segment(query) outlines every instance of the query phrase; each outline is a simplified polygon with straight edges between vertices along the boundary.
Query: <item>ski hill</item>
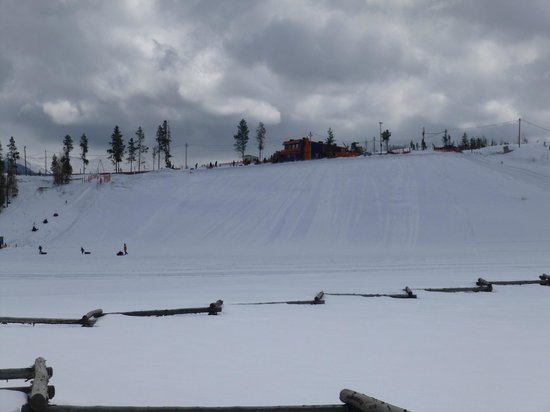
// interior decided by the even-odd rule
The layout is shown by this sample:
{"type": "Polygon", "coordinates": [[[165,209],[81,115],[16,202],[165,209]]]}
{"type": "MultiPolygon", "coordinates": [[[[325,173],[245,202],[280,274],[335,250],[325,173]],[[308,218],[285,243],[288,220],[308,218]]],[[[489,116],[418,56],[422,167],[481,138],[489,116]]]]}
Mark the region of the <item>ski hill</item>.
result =
{"type": "MultiPolygon", "coordinates": [[[[56,404],[162,406],[291,405],[337,403],[339,390],[347,387],[414,411],[517,410],[549,410],[548,379],[550,286],[495,286],[493,293],[432,293],[424,288],[473,286],[478,277],[493,280],[535,279],[550,271],[550,150],[544,144],[530,143],[504,153],[501,145],[463,154],[430,152],[193,170],[165,170],[135,175],[113,175],[110,184],[76,177],[69,185],[53,188],[51,176],[20,176],[19,195],[0,214],[0,234],[9,247],[0,250],[0,316],[77,317],[98,306],[108,312],[200,306],[223,298],[225,307],[219,316],[186,315],[157,318],[134,318],[112,315],[101,318],[93,328],[44,325],[0,325],[0,368],[22,368],[41,355],[55,368],[56,404]],[[386,294],[399,292],[408,285],[419,299],[327,295],[325,305],[240,305],[246,303],[311,299],[317,292],[386,294]],[[126,243],[129,255],[116,256],[126,243]],[[48,253],[39,256],[39,245],[48,253]]],[[[0,390],[1,411],[17,412],[25,398],[20,394],[0,390]]]]}
{"type": "Polygon", "coordinates": [[[547,206],[550,202],[550,151],[540,145],[525,146],[503,155],[500,145],[471,154],[456,155],[430,152],[404,155],[366,157],[191,171],[165,171],[136,175],[113,175],[111,184],[84,183],[77,178],[68,186],[52,187],[51,177],[21,177],[20,195],[0,216],[0,233],[11,246],[38,248],[38,244],[64,254],[76,253],[82,244],[86,249],[114,255],[124,242],[138,255],[160,254],[184,256],[195,253],[288,254],[322,256],[331,253],[335,255],[400,256],[422,254],[427,257],[445,253],[458,255],[482,249],[491,252],[527,251],[548,246],[550,229],[547,206]],[[39,230],[31,234],[33,222],[39,230]]]}

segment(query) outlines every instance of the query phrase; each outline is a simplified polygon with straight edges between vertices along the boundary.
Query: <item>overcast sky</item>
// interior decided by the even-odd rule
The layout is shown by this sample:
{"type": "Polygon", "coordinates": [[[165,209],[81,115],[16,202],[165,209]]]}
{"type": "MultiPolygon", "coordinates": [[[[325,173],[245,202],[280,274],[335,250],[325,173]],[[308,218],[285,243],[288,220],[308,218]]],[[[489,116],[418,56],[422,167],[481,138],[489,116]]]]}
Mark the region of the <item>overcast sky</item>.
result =
{"type": "MultiPolygon", "coordinates": [[[[359,0],[339,1],[261,0],[144,1],[0,0],[0,142],[5,146],[12,135],[21,151],[26,145],[28,157],[43,165],[44,152],[60,151],[63,137],[68,133],[76,141],[74,155],[78,157],[78,141],[83,132],[89,136],[91,155],[104,156],[114,125],[119,125],[126,141],[142,126],[151,147],[158,125],[166,118],[172,127],[174,163],[179,166],[184,162],[184,144],[189,143],[188,163],[237,159],[232,140],[241,117],[247,120],[251,133],[247,153],[257,154],[255,131],[259,121],[267,125],[267,155],[280,148],[283,140],[312,133],[317,140],[325,139],[327,128],[332,127],[337,143],[371,140],[379,133],[379,122],[392,133],[391,143],[420,141],[423,126],[431,133],[447,128],[456,140],[464,133],[517,141],[517,118],[550,129],[550,3],[546,0],[359,0]],[[516,121],[500,127],[477,128],[473,127],[516,121]]],[[[525,122],[522,129],[528,139],[542,138],[550,134],[525,122]]],[[[439,136],[430,138],[439,145],[439,136]]]]}

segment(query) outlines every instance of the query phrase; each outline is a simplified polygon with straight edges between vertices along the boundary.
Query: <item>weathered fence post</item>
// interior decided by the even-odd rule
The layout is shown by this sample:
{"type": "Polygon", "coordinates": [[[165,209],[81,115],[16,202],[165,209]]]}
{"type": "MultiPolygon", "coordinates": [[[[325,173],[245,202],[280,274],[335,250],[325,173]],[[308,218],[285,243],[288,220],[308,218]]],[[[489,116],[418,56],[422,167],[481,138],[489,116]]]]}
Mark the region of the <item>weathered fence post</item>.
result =
{"type": "Polygon", "coordinates": [[[48,383],[49,377],[44,358],[40,357],[35,360],[34,369],[34,376],[29,397],[29,403],[34,412],[38,412],[42,411],[46,408],[49,398],[48,383]]]}
{"type": "Polygon", "coordinates": [[[96,321],[92,321],[92,318],[98,318],[103,316],[104,314],[102,309],[96,309],[91,311],[90,311],[84,315],[83,315],[81,319],[83,326],[93,326],[93,324],[96,321]]]}
{"type": "Polygon", "coordinates": [[[217,315],[219,311],[220,313],[222,310],[223,300],[217,300],[216,302],[210,303],[209,308],[208,315],[217,315]]]}
{"type": "Polygon", "coordinates": [[[401,408],[387,403],[363,394],[347,389],[343,389],[340,393],[340,400],[350,407],[354,410],[362,412],[411,412],[406,409],[401,408]]]}
{"type": "Polygon", "coordinates": [[[316,295],[314,299],[313,304],[323,304],[325,303],[324,298],[324,292],[322,291],[316,295]]]}

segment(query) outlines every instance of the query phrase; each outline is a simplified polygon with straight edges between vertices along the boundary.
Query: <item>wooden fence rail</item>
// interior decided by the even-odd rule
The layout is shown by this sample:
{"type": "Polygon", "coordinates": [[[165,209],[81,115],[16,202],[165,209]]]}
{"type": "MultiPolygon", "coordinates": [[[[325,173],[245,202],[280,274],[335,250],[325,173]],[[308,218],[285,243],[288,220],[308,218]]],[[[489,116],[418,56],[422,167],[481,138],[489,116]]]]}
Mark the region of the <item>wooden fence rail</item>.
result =
{"type": "Polygon", "coordinates": [[[406,293],[390,294],[378,294],[356,293],[326,293],[326,295],[333,296],[348,296],[371,297],[386,297],[404,299],[416,299],[417,295],[413,293],[413,291],[407,286],[402,290],[406,293]]]}
{"type": "Polygon", "coordinates": [[[343,389],[340,394],[340,400],[347,405],[352,407],[352,410],[357,410],[361,412],[411,412],[406,409],[401,408],[371,397],[348,389],[343,389]]]}
{"type": "Polygon", "coordinates": [[[546,274],[539,275],[539,280],[523,280],[501,281],[488,281],[482,278],[478,278],[476,285],[479,286],[485,286],[490,284],[497,285],[520,285],[533,284],[537,284],[545,286],[550,286],[550,276],[546,274]]]}
{"type": "Polygon", "coordinates": [[[325,302],[324,298],[325,294],[322,290],[315,296],[313,300],[306,300],[284,301],[278,301],[262,302],[242,303],[238,303],[235,305],[262,305],[283,304],[306,305],[313,305],[324,304],[325,302]]]}
{"type": "MultiPolygon", "coordinates": [[[[256,406],[242,407],[237,406],[229,407],[157,407],[119,406],[86,406],[64,405],[49,405],[45,412],[348,412],[346,405],[310,405],[288,406],[264,406],[254,407],[256,406]]],[[[21,408],[21,412],[34,412],[26,405],[21,408]]]]}
{"type": "MultiPolygon", "coordinates": [[[[340,391],[340,399],[344,404],[314,405],[267,406],[250,406],[244,407],[240,406],[222,407],[176,407],[172,406],[154,407],[124,406],[87,406],[65,405],[48,405],[44,412],[410,412],[410,411],[363,394],[347,389],[340,391]]],[[[21,408],[21,412],[36,412],[32,405],[26,404],[21,408]]]]}
{"type": "Polygon", "coordinates": [[[487,285],[472,287],[467,287],[445,288],[430,288],[420,289],[422,290],[430,292],[444,292],[448,293],[463,292],[492,292],[493,288],[491,284],[487,284],[487,285]]]}
{"type": "Polygon", "coordinates": [[[222,311],[223,301],[219,300],[210,304],[206,307],[192,308],[168,309],[137,311],[119,312],[105,312],[101,309],[95,309],[90,311],[78,319],[54,318],[20,317],[0,317],[0,324],[29,324],[33,325],[38,324],[61,325],[78,325],[86,327],[90,327],[94,326],[98,318],[111,314],[120,314],[130,316],[165,316],[181,314],[186,314],[207,313],[210,315],[216,315],[222,311]]]}
{"type": "Polygon", "coordinates": [[[22,379],[32,379],[31,387],[16,387],[0,388],[3,390],[13,390],[26,393],[28,397],[28,408],[33,412],[43,412],[48,405],[48,401],[55,395],[55,387],[48,385],[49,379],[53,374],[53,369],[46,366],[46,362],[44,358],[40,357],[35,360],[34,366],[30,368],[16,369],[0,369],[0,378],[5,380],[22,379]]]}
{"type": "MultiPolygon", "coordinates": [[[[33,365],[33,367],[13,369],[0,369],[0,380],[26,379],[26,380],[34,378],[34,372],[35,370],[33,365]]],[[[49,377],[53,376],[53,367],[45,367],[49,377]]]]}
{"type": "Polygon", "coordinates": [[[163,316],[168,316],[182,314],[188,314],[207,313],[210,315],[216,315],[222,311],[223,301],[218,299],[216,302],[210,303],[209,307],[187,308],[172,309],[150,310],[137,311],[115,312],[109,312],[104,314],[119,314],[129,316],[154,316],[158,317],[163,316]]]}
{"type": "Polygon", "coordinates": [[[96,322],[97,318],[103,316],[103,312],[102,309],[95,309],[85,314],[79,319],[53,318],[20,317],[0,317],[0,324],[51,324],[80,325],[86,327],[92,327],[96,322]]]}
{"type": "Polygon", "coordinates": [[[95,319],[90,319],[86,320],[82,319],[75,319],[53,318],[37,318],[15,317],[0,317],[0,324],[29,324],[33,325],[37,324],[64,325],[79,325],[85,327],[90,327],[94,325],[96,321],[95,319]]]}

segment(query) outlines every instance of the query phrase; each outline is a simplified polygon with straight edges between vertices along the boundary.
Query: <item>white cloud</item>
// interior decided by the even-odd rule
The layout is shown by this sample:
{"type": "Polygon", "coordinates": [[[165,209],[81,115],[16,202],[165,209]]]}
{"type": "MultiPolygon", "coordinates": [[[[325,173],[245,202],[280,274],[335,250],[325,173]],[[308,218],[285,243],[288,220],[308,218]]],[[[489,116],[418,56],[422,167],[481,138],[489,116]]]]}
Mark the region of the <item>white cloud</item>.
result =
{"type": "Polygon", "coordinates": [[[494,116],[495,121],[508,121],[514,119],[519,118],[518,112],[511,101],[503,101],[491,100],[486,102],[484,106],[484,111],[489,115],[494,116]]]}
{"type": "Polygon", "coordinates": [[[93,111],[93,106],[85,102],[74,103],[65,99],[61,99],[59,100],[46,102],[42,104],[42,109],[44,113],[51,117],[52,121],[56,124],[63,125],[68,125],[77,123],[90,117],[93,111]]]}
{"type": "Polygon", "coordinates": [[[53,122],[57,124],[61,124],[65,125],[75,123],[80,119],[80,113],[78,107],[74,104],[67,100],[59,100],[54,102],[47,102],[43,104],[43,111],[52,118],[53,122]]]}
{"type": "Polygon", "coordinates": [[[229,97],[225,98],[216,98],[203,102],[203,106],[212,114],[225,115],[237,115],[257,121],[261,121],[268,125],[273,125],[281,122],[281,114],[279,110],[268,102],[244,97],[229,97]]]}

